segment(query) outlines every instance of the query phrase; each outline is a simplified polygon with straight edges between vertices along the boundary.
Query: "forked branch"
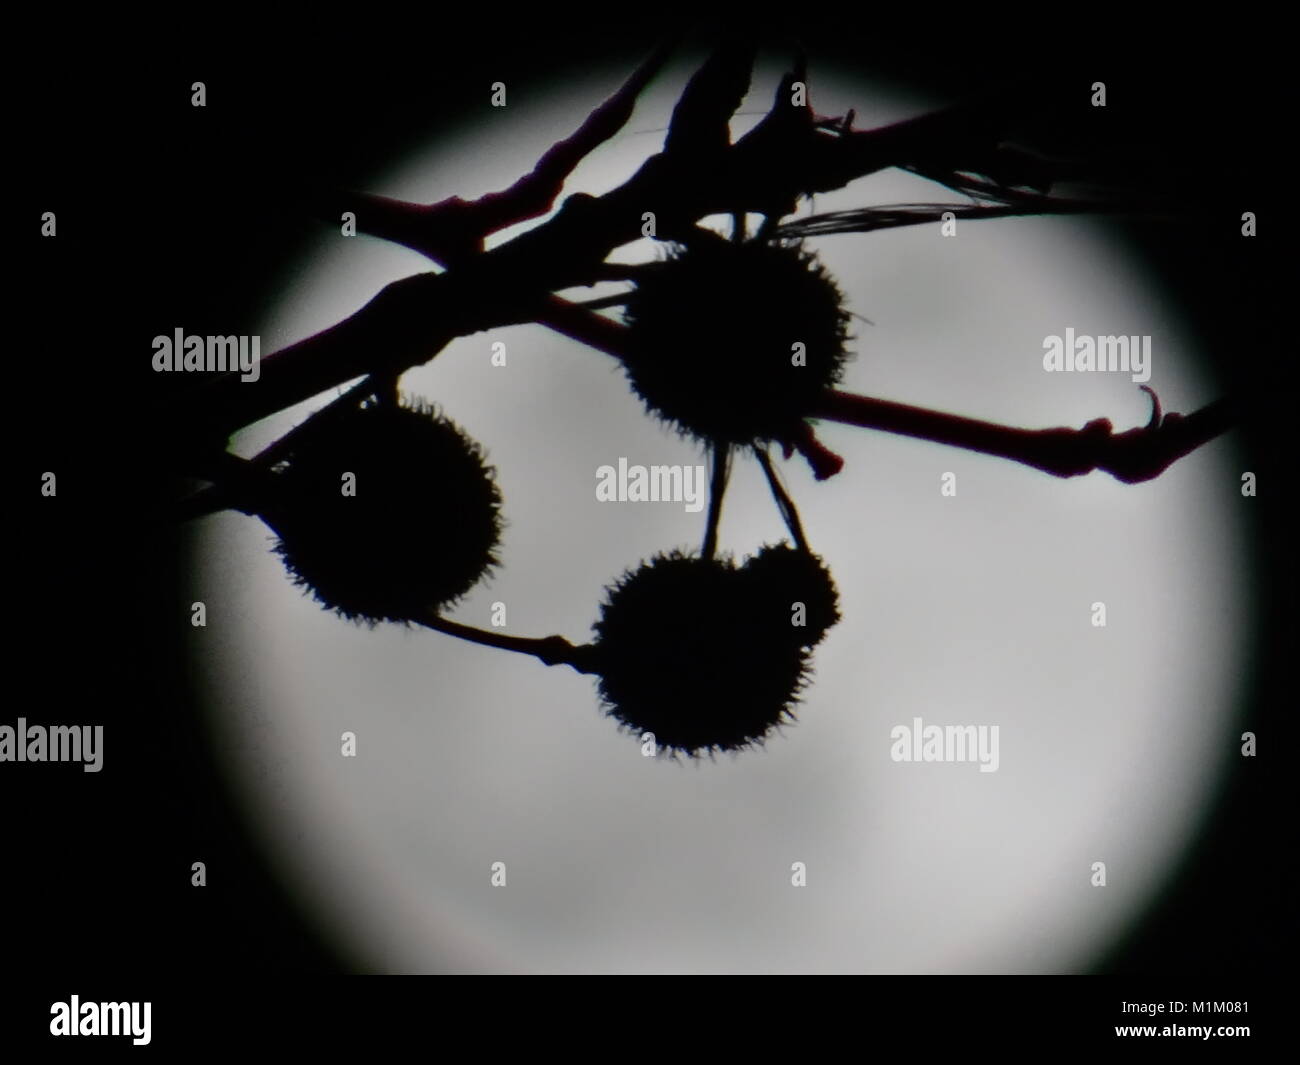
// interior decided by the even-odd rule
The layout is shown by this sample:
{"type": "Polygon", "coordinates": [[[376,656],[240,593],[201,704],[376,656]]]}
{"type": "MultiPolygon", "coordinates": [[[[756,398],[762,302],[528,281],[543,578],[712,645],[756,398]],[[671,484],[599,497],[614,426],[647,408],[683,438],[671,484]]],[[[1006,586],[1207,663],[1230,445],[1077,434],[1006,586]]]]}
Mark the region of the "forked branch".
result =
{"type": "MultiPolygon", "coordinates": [[[[769,238],[860,232],[933,220],[946,211],[967,219],[1106,211],[1151,211],[1138,197],[1091,201],[1052,196],[1053,183],[1078,175],[1070,167],[1007,140],[1020,113],[1003,100],[953,107],[872,131],[853,130],[851,114],[842,119],[820,118],[794,90],[807,77],[801,60],[782,81],[768,115],[751,131],[732,144],[728,124],[749,88],[753,49],[737,45],[717,49],[691,79],[676,107],[663,147],[623,185],[600,197],[572,194],[548,220],[490,251],[483,249],[487,235],[550,212],[578,162],[624,127],[640,92],[662,67],[672,47],[671,40],[655,51],[614,95],[508,188],[469,202],[454,197],[428,206],[356,194],[323,202],[332,220],[343,210],[355,210],[359,229],[417,250],[448,269],[394,281],[351,317],[263,360],[261,381],[251,388],[232,374],[213,382],[198,399],[170,412],[179,428],[198,423],[220,436],[362,376],[364,393],[433,357],[454,338],[507,325],[534,321],[617,358],[625,354],[625,327],[554,293],[610,277],[609,253],[641,235],[643,211],[657,215],[659,238],[673,239],[713,214],[761,213],[769,238]],[[830,190],[890,166],[907,169],[984,200],[973,204],[913,204],[870,208],[778,224],[801,196],[830,190]]],[[[1019,429],[878,399],[829,390],[813,417],[897,433],[1006,458],[1063,478],[1102,468],[1127,484],[1146,480],[1234,424],[1231,406],[1220,401],[1190,415],[1157,415],[1149,426],[1117,434],[1103,417],[1079,429],[1019,429]]],[[[835,473],[842,462],[806,426],[783,446],[803,453],[821,480],[835,473]]]]}

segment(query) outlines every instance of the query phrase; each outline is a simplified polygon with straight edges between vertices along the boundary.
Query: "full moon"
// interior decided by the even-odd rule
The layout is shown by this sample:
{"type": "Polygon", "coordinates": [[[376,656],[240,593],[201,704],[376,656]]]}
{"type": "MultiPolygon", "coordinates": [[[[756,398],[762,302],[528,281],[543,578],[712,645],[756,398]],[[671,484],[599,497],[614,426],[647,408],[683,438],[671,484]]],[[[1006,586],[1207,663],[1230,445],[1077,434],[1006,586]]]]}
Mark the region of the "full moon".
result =
{"type": "MultiPolygon", "coordinates": [[[[213,653],[204,662],[214,736],[262,843],[300,902],[367,970],[385,972],[698,972],[1037,973],[1085,971],[1155,901],[1200,825],[1228,763],[1250,605],[1237,589],[1249,563],[1243,533],[1228,505],[1237,484],[1232,435],[1209,443],[1148,483],[1126,486],[1099,471],[1073,480],[920,440],[824,422],[818,436],[846,460],[842,473],[818,483],[800,458],[778,462],[811,544],[835,575],[842,618],[817,648],[795,720],[758,749],[696,761],[651,757],[601,709],[593,677],[417,628],[354,626],[323,610],[288,579],[261,521],[231,512],[205,519],[194,597],[207,601],[213,653]],[[895,760],[891,732],[916,721],[997,731],[998,765],[895,760]]],[[[1076,426],[1107,416],[1119,431],[1147,422],[1151,401],[1127,373],[1045,373],[1044,338],[1066,334],[1150,337],[1150,384],[1167,410],[1188,412],[1217,397],[1177,313],[1102,221],[1063,217],[960,221],[950,236],[936,224],[808,240],[855,312],[845,390],[1022,427],[1076,426]]],[[[659,552],[699,551],[705,516],[676,503],[599,500],[600,467],[704,464],[704,451],[647,413],[616,360],[534,324],[463,337],[402,378],[402,390],[430,401],[484,447],[504,499],[501,567],[448,615],[485,629],[500,604],[509,634],[589,640],[606,587],[659,552]]],[[[504,189],[616,88],[627,72],[607,70],[544,99],[521,99],[374,177],[366,191],[424,203],[504,189]]],[[[333,230],[315,241],[260,332],[265,356],[344,318],[390,282],[431,267],[415,252],[333,230]]],[[[691,65],[674,63],[645,91],[625,129],[582,162],[563,190],[598,195],[622,183],[656,150],[691,65]]],[[[718,545],[738,559],[789,537],[754,459],[735,459],[718,545]]],[[[859,129],[899,120],[939,104],[813,64],[808,87],[818,114],[856,112],[859,129]]],[[[893,203],[962,201],[921,177],[888,171],[801,205],[800,214],[893,203]]],[[[233,449],[249,456],[331,398],[332,392],[243,431],[233,449]]],[[[781,69],[760,65],[732,132],[738,137],[769,108],[781,69]]],[[[662,253],[652,239],[618,250],[620,262],[647,261],[662,253]]],[[[561,294],[582,300],[623,290],[608,283],[561,294]]]]}

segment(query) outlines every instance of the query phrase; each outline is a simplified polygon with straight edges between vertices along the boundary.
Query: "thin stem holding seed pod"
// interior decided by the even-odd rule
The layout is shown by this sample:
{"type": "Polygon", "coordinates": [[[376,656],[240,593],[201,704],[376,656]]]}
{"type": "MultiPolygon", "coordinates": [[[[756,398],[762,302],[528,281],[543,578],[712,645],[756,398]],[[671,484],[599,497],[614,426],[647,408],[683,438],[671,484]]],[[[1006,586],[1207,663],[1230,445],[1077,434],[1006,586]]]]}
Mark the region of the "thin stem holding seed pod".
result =
{"type": "Polygon", "coordinates": [[[567,665],[581,673],[594,674],[598,673],[596,646],[591,644],[575,645],[560,635],[540,638],[514,636],[482,629],[456,622],[431,611],[411,619],[416,623],[435,631],[484,646],[535,656],[547,665],[567,665]]]}
{"type": "Polygon", "coordinates": [[[795,504],[781,482],[779,475],[775,469],[765,446],[756,445],[753,450],[766,478],[771,492],[786,525],[800,550],[808,551],[809,548],[795,504]]]}
{"type": "Polygon", "coordinates": [[[719,526],[723,500],[728,482],[729,476],[731,447],[727,444],[715,443],[711,449],[711,478],[709,504],[705,537],[702,548],[702,557],[706,560],[712,560],[716,553],[719,526]]]}

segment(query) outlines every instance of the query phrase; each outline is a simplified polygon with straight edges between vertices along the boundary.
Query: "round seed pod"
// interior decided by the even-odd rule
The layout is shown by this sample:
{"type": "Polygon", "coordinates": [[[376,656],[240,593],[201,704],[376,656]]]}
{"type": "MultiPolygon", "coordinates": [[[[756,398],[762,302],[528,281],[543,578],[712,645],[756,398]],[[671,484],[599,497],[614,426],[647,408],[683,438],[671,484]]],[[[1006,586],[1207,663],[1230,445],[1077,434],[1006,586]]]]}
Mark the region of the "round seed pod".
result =
{"type": "Polygon", "coordinates": [[[658,556],[625,576],[609,590],[595,629],[600,674],[599,691],[608,713],[634,734],[652,732],[658,745],[693,757],[711,750],[734,751],[758,744],[778,725],[793,720],[792,707],[807,677],[808,653],[773,626],[755,623],[750,608],[751,581],[728,560],[707,560],[675,553],[658,556]]]}
{"type": "Polygon", "coordinates": [[[296,446],[277,475],[278,491],[261,515],[280,538],[275,548],[291,577],[325,607],[350,620],[403,622],[430,610],[443,610],[463,596],[496,565],[501,528],[500,493],[480,446],[428,404],[404,399],[401,405],[370,403],[341,415],[296,446]]]}
{"type": "Polygon", "coordinates": [[[837,589],[831,574],[820,557],[782,543],[764,546],[758,553],[746,560],[741,572],[749,579],[755,619],[783,631],[799,646],[810,648],[819,643],[828,630],[840,620],[837,589]]]}
{"type": "Polygon", "coordinates": [[[624,364],[631,386],[649,410],[698,440],[742,445],[791,438],[802,420],[814,413],[821,394],[840,381],[847,360],[848,315],[840,289],[814,256],[796,243],[756,241],[737,243],[703,236],[688,246],[672,246],[666,259],[641,275],[623,310],[628,330],[624,364]]]}

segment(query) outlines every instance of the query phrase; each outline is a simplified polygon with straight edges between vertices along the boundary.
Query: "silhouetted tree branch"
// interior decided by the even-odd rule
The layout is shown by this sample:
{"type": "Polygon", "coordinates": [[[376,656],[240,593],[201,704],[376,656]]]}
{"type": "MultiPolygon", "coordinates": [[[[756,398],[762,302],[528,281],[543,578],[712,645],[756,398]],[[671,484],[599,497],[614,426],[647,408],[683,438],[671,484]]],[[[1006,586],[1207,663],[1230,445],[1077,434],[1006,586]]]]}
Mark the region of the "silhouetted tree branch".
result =
{"type": "MultiPolygon", "coordinates": [[[[480,251],[485,234],[546,212],[579,159],[622,128],[635,96],[664,61],[666,46],[650,57],[618,92],[511,188],[476,201],[448,200],[425,206],[367,197],[337,200],[331,206],[357,210],[359,228],[416,249],[451,267],[443,274],[421,274],[392,283],[346,320],[266,358],[257,388],[248,388],[234,375],[215,382],[194,404],[185,404],[177,416],[228,433],[361,375],[394,375],[428,360],[457,336],[524,322],[539,322],[601,350],[617,353],[618,325],[553,295],[559,289],[592,283],[609,275],[605,258],[620,245],[639,238],[643,211],[655,212],[661,238],[680,237],[708,214],[758,212],[772,220],[792,211],[799,196],[841,187],[858,177],[892,166],[910,168],[958,188],[1005,201],[1001,207],[952,207],[960,218],[1112,210],[1112,203],[1057,199],[1002,182],[1028,181],[1047,187],[1043,161],[989,140],[1001,127],[997,108],[954,108],[872,131],[852,131],[850,121],[831,121],[791,103],[792,86],[803,77],[802,67],[785,76],[768,116],[738,141],[730,144],[725,123],[748,88],[752,49],[729,45],[716,51],[691,80],[676,108],[663,151],[649,158],[627,183],[598,198],[576,192],[549,220],[491,251],[480,251]],[[999,176],[973,186],[967,170],[977,168],[999,176]]],[[[854,231],[922,220],[934,206],[902,206],[866,219],[840,219],[824,231],[854,231]]]]}
{"type": "Polygon", "coordinates": [[[1114,435],[1109,419],[1098,418],[1081,428],[1020,429],[893,402],[833,390],[829,392],[817,414],[829,420],[906,435],[1020,462],[1059,477],[1071,477],[1101,469],[1128,484],[1155,478],[1177,460],[1231,427],[1235,420],[1231,403],[1221,399],[1186,417],[1176,413],[1163,415],[1152,391],[1154,414],[1148,425],[1114,435]]]}
{"type": "Polygon", "coordinates": [[[450,620],[431,612],[414,620],[419,624],[432,630],[485,646],[534,656],[547,665],[569,665],[579,673],[594,674],[598,672],[598,653],[594,644],[575,645],[559,635],[542,638],[519,637],[478,628],[450,620]]]}

